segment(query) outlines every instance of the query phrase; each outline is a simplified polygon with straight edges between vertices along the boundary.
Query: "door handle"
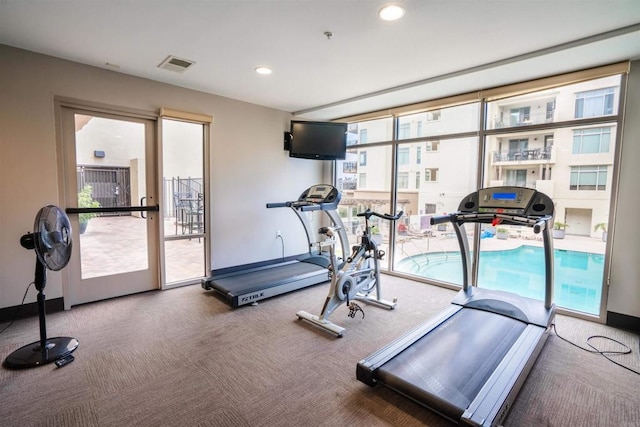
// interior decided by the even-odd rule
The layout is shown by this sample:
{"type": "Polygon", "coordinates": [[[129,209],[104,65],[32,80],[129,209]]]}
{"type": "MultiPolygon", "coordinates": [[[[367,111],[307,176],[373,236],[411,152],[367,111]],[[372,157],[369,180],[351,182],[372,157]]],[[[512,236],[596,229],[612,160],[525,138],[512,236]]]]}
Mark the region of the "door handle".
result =
{"type": "Polygon", "coordinates": [[[129,206],[107,207],[85,208],[66,208],[65,211],[68,214],[93,213],[105,213],[128,212],[159,212],[159,205],[155,205],[147,206],[129,206]]]}
{"type": "MultiPolygon", "coordinates": [[[[140,205],[141,207],[145,205],[143,204],[145,199],[146,199],[146,196],[142,196],[144,197],[141,197],[140,201],[140,205]]],[[[144,212],[141,211],[140,216],[141,214],[141,218],[146,219],[146,217],[144,213],[144,212]]]]}

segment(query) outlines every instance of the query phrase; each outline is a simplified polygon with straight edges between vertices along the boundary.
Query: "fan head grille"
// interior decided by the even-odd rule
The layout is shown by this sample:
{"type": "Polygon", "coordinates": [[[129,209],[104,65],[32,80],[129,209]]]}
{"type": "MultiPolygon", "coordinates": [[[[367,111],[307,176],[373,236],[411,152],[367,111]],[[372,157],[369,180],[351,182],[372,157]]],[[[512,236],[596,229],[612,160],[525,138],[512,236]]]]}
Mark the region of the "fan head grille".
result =
{"type": "Polygon", "coordinates": [[[57,271],[65,267],[70,260],[72,247],[71,230],[71,225],[68,217],[61,209],[53,205],[49,205],[40,209],[36,217],[34,224],[34,240],[36,253],[40,261],[50,270],[57,271]]]}

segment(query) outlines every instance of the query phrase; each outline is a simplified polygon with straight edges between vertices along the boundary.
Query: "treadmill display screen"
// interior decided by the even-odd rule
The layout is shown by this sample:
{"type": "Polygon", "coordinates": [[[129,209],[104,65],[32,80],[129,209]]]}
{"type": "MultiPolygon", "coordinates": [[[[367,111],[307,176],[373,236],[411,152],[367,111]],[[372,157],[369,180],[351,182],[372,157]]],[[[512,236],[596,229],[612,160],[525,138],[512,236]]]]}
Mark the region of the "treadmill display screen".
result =
{"type": "MultiPolygon", "coordinates": [[[[504,213],[513,213],[522,214],[527,208],[535,194],[535,190],[523,187],[505,186],[503,187],[493,187],[478,190],[478,205],[474,207],[481,212],[498,212],[498,210],[504,213]]],[[[460,210],[468,209],[462,206],[460,210]]]]}
{"type": "Polygon", "coordinates": [[[493,199],[496,200],[515,200],[517,196],[516,193],[510,192],[512,193],[505,193],[499,192],[501,193],[493,193],[493,199]]]}

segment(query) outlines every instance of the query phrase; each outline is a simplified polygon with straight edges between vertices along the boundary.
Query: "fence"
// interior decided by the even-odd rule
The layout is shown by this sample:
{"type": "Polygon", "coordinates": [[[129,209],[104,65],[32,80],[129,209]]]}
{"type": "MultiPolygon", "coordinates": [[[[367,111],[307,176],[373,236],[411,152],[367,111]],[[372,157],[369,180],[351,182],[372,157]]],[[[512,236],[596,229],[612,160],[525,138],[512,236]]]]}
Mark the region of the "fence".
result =
{"type": "Polygon", "coordinates": [[[163,189],[164,201],[163,214],[165,218],[170,217],[175,217],[177,211],[176,200],[183,198],[197,198],[199,194],[203,193],[203,178],[187,178],[173,177],[171,178],[164,178],[163,183],[163,189]]]}

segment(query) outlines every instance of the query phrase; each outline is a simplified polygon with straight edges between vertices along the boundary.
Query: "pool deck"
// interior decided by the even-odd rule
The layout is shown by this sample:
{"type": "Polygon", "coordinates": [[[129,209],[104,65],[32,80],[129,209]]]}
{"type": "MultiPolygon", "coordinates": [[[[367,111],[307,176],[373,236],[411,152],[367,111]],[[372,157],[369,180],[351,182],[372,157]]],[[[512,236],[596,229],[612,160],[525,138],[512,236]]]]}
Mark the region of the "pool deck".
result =
{"type": "MultiPolygon", "coordinates": [[[[426,253],[438,252],[459,251],[459,245],[454,233],[450,232],[435,232],[431,235],[396,235],[396,260],[415,255],[426,253]]],[[[496,238],[495,236],[481,239],[481,250],[503,250],[514,249],[524,245],[542,247],[542,235],[515,231],[510,233],[508,238],[504,240],[496,238]]],[[[553,239],[554,249],[568,250],[598,254],[605,254],[606,243],[599,238],[566,234],[562,239],[553,239]]],[[[472,245],[471,235],[468,244],[472,245]]]]}

